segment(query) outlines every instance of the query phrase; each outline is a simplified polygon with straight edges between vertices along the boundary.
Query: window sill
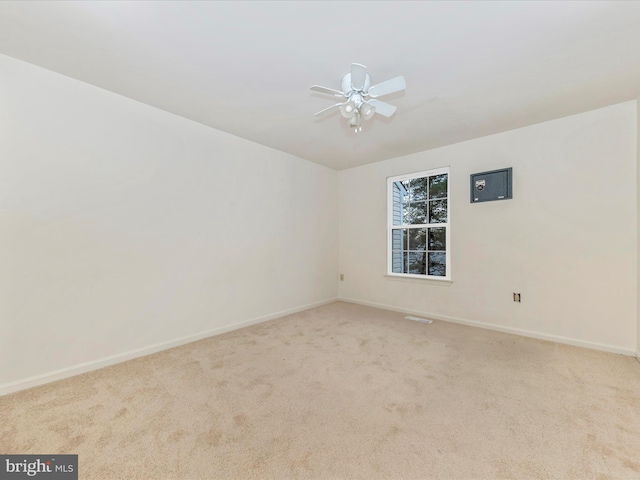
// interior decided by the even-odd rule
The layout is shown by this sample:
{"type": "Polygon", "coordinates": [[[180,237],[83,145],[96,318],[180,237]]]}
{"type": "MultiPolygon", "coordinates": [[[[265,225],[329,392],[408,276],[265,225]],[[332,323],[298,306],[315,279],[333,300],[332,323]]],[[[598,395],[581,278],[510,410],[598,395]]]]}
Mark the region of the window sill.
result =
{"type": "Polygon", "coordinates": [[[385,274],[384,276],[389,280],[405,282],[418,283],[448,287],[452,285],[454,281],[447,279],[425,278],[421,278],[416,276],[400,275],[395,275],[385,274]]]}

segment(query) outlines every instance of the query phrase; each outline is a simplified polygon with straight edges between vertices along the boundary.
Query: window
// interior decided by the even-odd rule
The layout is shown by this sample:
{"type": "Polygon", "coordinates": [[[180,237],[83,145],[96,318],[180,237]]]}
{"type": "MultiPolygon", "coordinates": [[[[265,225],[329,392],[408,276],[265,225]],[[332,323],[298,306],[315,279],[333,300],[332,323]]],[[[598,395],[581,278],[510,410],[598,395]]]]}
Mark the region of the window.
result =
{"type": "Polygon", "coordinates": [[[449,167],[388,178],[388,275],[418,278],[450,279],[450,254],[449,207],[448,203],[449,195],[448,181],[449,175],[449,167]]]}

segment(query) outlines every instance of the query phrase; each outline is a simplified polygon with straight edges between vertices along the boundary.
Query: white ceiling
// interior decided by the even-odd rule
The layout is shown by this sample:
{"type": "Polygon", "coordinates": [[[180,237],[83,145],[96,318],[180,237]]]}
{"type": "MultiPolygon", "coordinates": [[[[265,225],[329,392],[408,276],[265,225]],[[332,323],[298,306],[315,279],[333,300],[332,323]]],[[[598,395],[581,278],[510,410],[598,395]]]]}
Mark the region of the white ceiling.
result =
{"type": "Polygon", "coordinates": [[[0,6],[0,53],[12,56],[247,139],[339,170],[475,138],[640,97],[640,2],[515,2],[322,1],[188,2],[56,2],[1,1],[0,6]],[[387,119],[377,115],[356,135],[337,112],[318,119],[312,114],[336,102],[331,96],[310,92],[312,83],[337,89],[353,61],[367,65],[374,84],[402,74],[407,80],[407,90],[382,99],[399,107],[394,117],[387,119]]]}

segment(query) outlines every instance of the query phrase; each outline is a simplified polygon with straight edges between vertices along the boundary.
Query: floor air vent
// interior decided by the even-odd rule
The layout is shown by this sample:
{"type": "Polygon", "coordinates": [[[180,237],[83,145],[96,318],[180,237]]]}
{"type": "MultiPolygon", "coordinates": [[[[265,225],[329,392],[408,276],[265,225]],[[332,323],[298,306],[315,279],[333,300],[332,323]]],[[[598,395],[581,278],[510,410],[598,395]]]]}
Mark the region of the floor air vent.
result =
{"type": "Polygon", "coordinates": [[[419,322],[428,324],[432,323],[432,320],[427,319],[413,316],[406,316],[405,319],[419,322]]]}

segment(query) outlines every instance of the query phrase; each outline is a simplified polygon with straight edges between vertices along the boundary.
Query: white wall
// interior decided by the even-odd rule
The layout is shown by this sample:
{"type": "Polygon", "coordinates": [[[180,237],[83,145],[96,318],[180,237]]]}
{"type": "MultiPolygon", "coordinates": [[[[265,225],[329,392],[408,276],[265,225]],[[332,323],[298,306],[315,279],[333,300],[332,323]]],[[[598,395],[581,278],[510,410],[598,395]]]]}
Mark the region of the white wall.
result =
{"type": "Polygon", "coordinates": [[[637,328],[636,357],[640,362],[640,98],[636,100],[637,110],[637,148],[636,152],[637,156],[637,177],[636,184],[637,206],[637,224],[638,228],[637,232],[637,303],[637,309],[636,313],[637,317],[637,328]]]}
{"type": "Polygon", "coordinates": [[[97,88],[4,56],[0,58],[0,393],[85,370],[242,324],[337,298],[337,172],[212,129],[97,88]]]}
{"type": "Polygon", "coordinates": [[[340,285],[340,295],[343,299],[467,323],[479,322],[493,328],[629,354],[636,352],[637,245],[636,182],[636,105],[634,101],[545,123],[340,172],[340,271],[346,278],[340,285]],[[386,279],[386,177],[444,166],[451,166],[452,285],[446,286],[386,279]],[[514,199],[472,205],[469,200],[469,174],[513,166],[514,199]],[[522,293],[522,304],[512,302],[512,292],[522,293]]]}

